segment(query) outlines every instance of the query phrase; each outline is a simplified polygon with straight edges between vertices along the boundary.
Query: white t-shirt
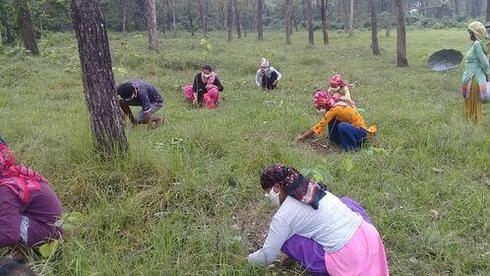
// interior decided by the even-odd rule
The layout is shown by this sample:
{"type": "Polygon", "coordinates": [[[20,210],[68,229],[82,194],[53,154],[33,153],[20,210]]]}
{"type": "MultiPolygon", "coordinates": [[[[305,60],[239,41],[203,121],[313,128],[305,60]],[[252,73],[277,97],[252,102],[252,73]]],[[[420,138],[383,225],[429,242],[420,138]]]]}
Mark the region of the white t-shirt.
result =
{"type": "MultiPolygon", "coordinates": [[[[256,73],[256,76],[255,81],[258,87],[259,85],[259,87],[263,84],[261,83],[262,81],[263,73],[261,69],[258,69],[256,73]]],[[[271,66],[270,68],[270,72],[276,72],[277,74],[277,81],[281,80],[282,76],[282,75],[278,70],[271,66]]]]}
{"type": "Polygon", "coordinates": [[[351,238],[362,222],[361,216],[342,203],[339,198],[328,192],[320,201],[318,210],[316,210],[290,196],[287,197],[273,217],[267,237],[262,248],[248,256],[248,262],[250,263],[266,265],[272,263],[279,255],[282,245],[290,238],[294,235],[297,235],[314,240],[323,246],[325,252],[329,253],[334,252],[342,248],[351,238]]]}

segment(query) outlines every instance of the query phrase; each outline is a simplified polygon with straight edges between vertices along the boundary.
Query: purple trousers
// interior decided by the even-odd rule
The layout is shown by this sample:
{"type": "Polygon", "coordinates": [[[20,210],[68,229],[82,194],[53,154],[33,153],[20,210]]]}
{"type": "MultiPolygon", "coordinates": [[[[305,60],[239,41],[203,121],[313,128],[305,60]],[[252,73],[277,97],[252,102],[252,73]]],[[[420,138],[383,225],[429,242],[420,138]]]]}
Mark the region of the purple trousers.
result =
{"type": "MultiPolygon", "coordinates": [[[[292,259],[302,264],[311,274],[316,276],[325,275],[329,275],[325,263],[325,252],[322,245],[310,239],[296,235],[294,235],[283,244],[281,250],[292,259]]],[[[341,201],[346,205],[354,212],[358,213],[366,222],[371,223],[371,221],[367,213],[360,205],[360,204],[348,197],[342,197],[341,201]]]]}
{"type": "Polygon", "coordinates": [[[61,230],[52,225],[62,216],[62,207],[56,195],[49,185],[41,183],[42,190],[30,192],[29,203],[23,203],[8,187],[0,186],[0,247],[12,247],[21,243],[29,246],[33,246],[50,238],[59,238],[62,233],[61,230]]]}

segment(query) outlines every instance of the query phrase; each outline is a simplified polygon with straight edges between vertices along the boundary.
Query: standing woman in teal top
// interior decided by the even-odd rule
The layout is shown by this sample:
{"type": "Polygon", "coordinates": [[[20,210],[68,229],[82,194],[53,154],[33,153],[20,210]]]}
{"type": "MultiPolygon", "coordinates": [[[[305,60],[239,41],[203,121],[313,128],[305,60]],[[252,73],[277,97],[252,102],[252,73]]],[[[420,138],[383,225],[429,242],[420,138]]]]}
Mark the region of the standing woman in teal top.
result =
{"type": "Polygon", "coordinates": [[[464,111],[465,117],[476,124],[480,124],[483,120],[482,95],[486,89],[487,75],[487,71],[489,68],[489,63],[486,50],[486,42],[488,38],[485,26],[480,22],[475,21],[468,25],[468,31],[472,44],[472,45],[466,55],[465,62],[465,70],[463,74],[461,89],[464,97],[464,111]]]}

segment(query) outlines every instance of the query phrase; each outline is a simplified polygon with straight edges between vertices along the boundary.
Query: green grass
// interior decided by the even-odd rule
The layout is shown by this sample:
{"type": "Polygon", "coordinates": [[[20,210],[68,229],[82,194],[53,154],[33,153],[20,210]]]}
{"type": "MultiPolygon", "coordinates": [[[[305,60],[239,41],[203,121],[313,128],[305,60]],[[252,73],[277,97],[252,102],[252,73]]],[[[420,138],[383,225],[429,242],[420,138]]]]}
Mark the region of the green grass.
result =
{"type": "Polygon", "coordinates": [[[330,46],[307,47],[307,33],[294,33],[292,46],[285,46],[283,33],[267,33],[265,42],[258,43],[254,36],[227,43],[224,33],[213,33],[210,38],[211,52],[200,44],[200,38],[164,36],[161,40],[159,53],[148,53],[145,34],[110,34],[110,43],[117,82],[130,78],[144,78],[164,91],[166,102],[163,112],[166,118],[165,126],[149,132],[144,128],[126,129],[131,151],[127,159],[105,163],[95,158],[80,74],[77,47],[71,34],[50,34],[40,42],[41,56],[37,58],[26,56],[16,49],[3,49],[0,60],[0,130],[21,161],[40,171],[48,178],[64,204],[65,211],[81,211],[84,216],[83,223],[66,240],[59,255],[48,262],[38,257],[31,257],[38,271],[48,275],[253,275],[271,273],[267,269],[249,266],[237,261],[237,256],[246,255],[250,243],[233,226],[233,216],[244,206],[265,201],[259,183],[260,170],[272,163],[285,163],[300,168],[320,167],[329,171],[334,179],[328,186],[338,195],[346,194],[362,202],[383,235],[393,275],[485,275],[489,270],[489,201],[488,188],[490,176],[490,105],[485,105],[484,126],[475,127],[463,118],[463,100],[458,91],[462,67],[445,74],[428,72],[426,61],[431,52],[444,48],[455,48],[465,53],[470,45],[464,30],[412,31],[408,33],[408,56],[410,67],[401,69],[395,66],[395,38],[380,37],[382,57],[373,57],[370,51],[370,33],[358,33],[352,38],[333,32],[330,46]],[[309,150],[307,145],[292,143],[295,136],[315,123],[320,118],[312,105],[312,94],[315,89],[325,87],[327,78],[334,72],[341,72],[348,80],[357,82],[353,95],[367,122],[378,124],[379,134],[367,145],[385,149],[386,153],[370,154],[367,150],[355,153],[325,155],[309,150]],[[224,100],[217,110],[193,110],[184,102],[180,86],[191,81],[203,59],[216,67],[225,87],[224,100]],[[276,92],[264,93],[256,88],[253,82],[255,68],[262,55],[270,58],[273,66],[281,70],[284,78],[276,92]],[[347,173],[342,165],[342,159],[353,159],[353,169],[347,173]]]}

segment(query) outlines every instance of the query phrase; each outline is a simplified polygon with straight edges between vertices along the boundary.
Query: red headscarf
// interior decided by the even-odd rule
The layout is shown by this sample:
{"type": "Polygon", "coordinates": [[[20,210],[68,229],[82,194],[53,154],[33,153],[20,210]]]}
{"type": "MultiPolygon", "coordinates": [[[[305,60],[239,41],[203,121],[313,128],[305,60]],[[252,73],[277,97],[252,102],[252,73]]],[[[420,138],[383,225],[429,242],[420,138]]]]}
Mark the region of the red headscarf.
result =
{"type": "Polygon", "coordinates": [[[343,80],[341,75],[339,74],[335,74],[334,77],[333,75],[329,81],[329,86],[332,87],[344,87],[346,84],[344,80],[343,80]]]}
{"type": "Polygon", "coordinates": [[[323,109],[329,110],[330,109],[334,106],[336,102],[335,98],[326,92],[322,90],[320,90],[315,93],[314,98],[314,104],[315,106],[318,110],[323,109]]]}
{"type": "Polygon", "coordinates": [[[48,181],[41,175],[37,172],[29,168],[22,165],[17,165],[13,154],[6,145],[0,144],[0,186],[5,186],[9,188],[20,198],[22,202],[27,203],[29,200],[29,192],[32,191],[41,190],[41,182],[48,183],[48,181]]]}

